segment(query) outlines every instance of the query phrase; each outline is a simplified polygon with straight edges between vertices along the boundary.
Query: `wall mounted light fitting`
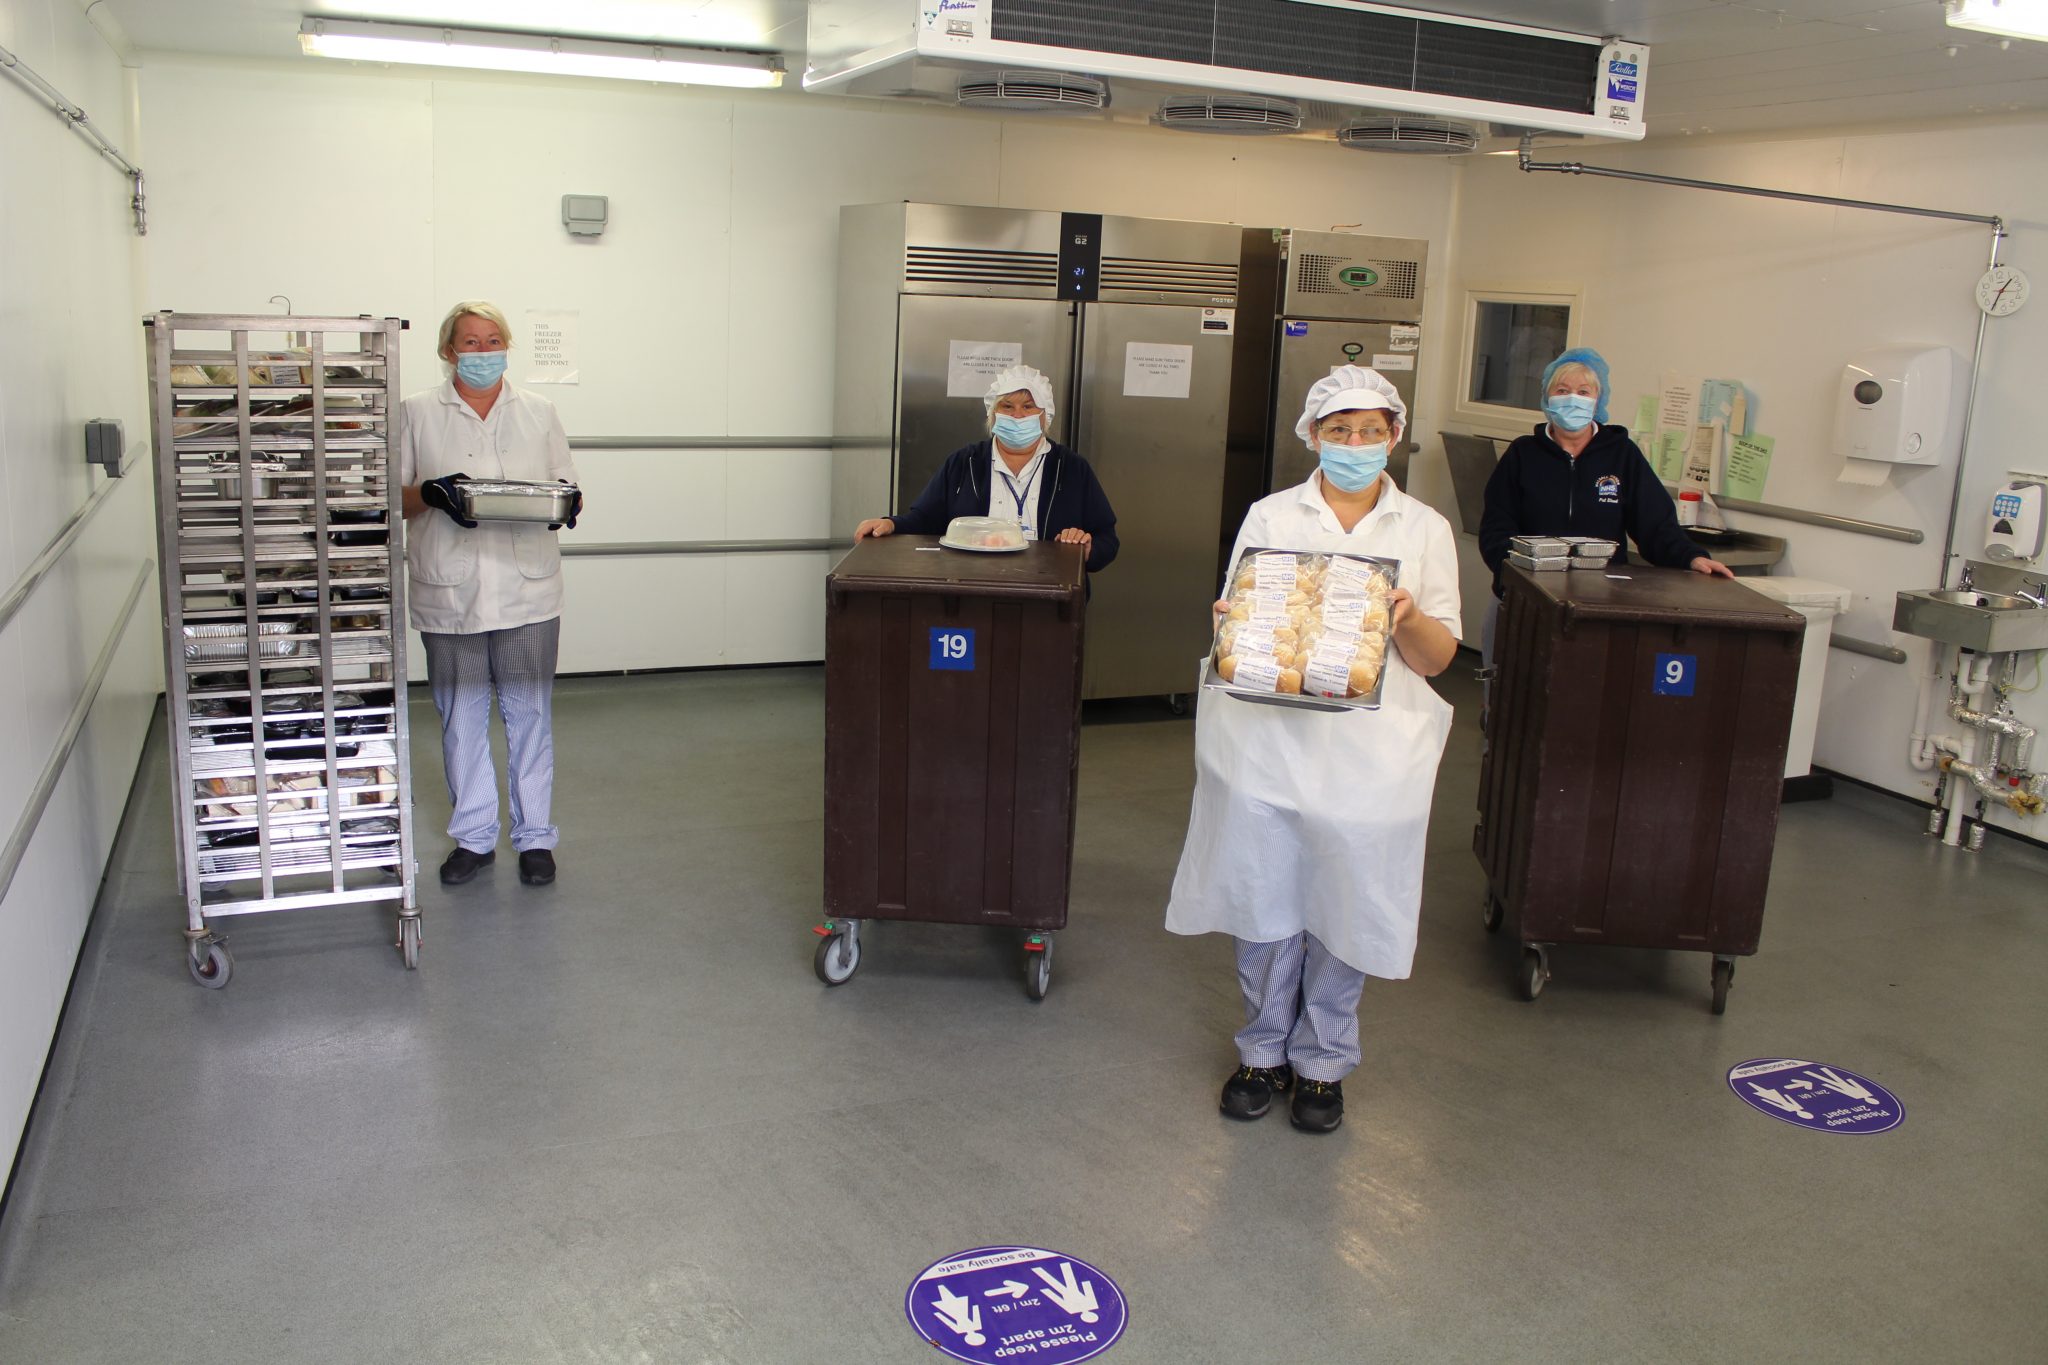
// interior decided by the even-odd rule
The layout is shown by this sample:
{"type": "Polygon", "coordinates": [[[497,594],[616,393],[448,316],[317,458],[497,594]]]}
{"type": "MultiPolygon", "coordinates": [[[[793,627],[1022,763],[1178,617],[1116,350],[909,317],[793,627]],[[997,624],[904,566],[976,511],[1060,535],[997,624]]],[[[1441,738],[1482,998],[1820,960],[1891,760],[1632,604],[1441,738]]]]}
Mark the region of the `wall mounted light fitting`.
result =
{"type": "Polygon", "coordinates": [[[777,54],[648,44],[594,38],[484,30],[428,25],[307,17],[298,34],[305,54],[344,59],[558,75],[767,89],[780,86],[785,71],[777,54]]]}

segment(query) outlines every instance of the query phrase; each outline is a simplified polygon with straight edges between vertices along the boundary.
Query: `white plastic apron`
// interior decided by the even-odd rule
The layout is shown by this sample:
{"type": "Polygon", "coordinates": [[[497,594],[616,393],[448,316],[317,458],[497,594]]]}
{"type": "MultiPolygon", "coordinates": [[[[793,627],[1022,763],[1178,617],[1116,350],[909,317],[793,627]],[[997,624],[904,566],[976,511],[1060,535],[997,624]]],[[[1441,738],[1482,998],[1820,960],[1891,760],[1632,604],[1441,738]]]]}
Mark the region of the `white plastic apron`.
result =
{"type": "Polygon", "coordinates": [[[1215,932],[1266,943],[1309,931],[1341,961],[1372,976],[1397,979],[1409,976],[1415,951],[1428,820],[1436,773],[1454,712],[1390,647],[1381,709],[1334,714],[1248,702],[1214,691],[1202,695],[1198,709],[1196,749],[1197,779],[1190,824],[1167,910],[1166,928],[1184,934],[1215,932]]]}

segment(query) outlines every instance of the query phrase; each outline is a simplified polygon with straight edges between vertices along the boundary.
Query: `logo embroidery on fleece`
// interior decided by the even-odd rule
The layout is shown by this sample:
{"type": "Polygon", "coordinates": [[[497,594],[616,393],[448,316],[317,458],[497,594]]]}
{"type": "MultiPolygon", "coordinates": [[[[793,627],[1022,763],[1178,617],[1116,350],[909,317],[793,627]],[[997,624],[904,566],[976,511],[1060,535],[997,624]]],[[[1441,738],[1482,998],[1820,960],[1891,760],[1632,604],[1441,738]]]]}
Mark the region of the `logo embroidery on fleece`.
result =
{"type": "Polygon", "coordinates": [[[1621,482],[1618,476],[1606,475],[1597,479],[1595,486],[1599,502],[1617,505],[1620,500],[1621,482]]]}

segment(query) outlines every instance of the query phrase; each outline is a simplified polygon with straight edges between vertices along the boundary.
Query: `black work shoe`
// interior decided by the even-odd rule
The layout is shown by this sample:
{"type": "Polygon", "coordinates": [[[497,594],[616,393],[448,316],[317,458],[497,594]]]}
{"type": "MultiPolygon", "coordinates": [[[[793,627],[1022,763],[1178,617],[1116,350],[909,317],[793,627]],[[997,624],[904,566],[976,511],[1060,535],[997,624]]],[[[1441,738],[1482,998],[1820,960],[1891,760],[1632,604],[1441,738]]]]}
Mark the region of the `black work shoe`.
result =
{"type": "Polygon", "coordinates": [[[440,881],[445,885],[457,885],[470,881],[480,869],[492,863],[495,858],[495,850],[478,853],[457,845],[449,854],[441,865],[439,872],[440,881]]]}
{"type": "Polygon", "coordinates": [[[556,879],[556,867],[552,852],[546,849],[531,849],[519,853],[519,873],[521,881],[528,885],[548,885],[556,879]]]}
{"type": "Polygon", "coordinates": [[[1343,1116],[1343,1102],[1341,1082],[1325,1082],[1302,1078],[1297,1085],[1291,1105],[1291,1122],[1294,1127],[1304,1132],[1323,1133],[1331,1132],[1340,1126],[1343,1116]]]}
{"type": "Polygon", "coordinates": [[[1273,1068],[1242,1066],[1227,1079],[1221,1094],[1220,1109],[1226,1116],[1247,1121],[1261,1118],[1268,1112],[1275,1093],[1285,1093],[1294,1082],[1292,1067],[1283,1063],[1273,1068]]]}

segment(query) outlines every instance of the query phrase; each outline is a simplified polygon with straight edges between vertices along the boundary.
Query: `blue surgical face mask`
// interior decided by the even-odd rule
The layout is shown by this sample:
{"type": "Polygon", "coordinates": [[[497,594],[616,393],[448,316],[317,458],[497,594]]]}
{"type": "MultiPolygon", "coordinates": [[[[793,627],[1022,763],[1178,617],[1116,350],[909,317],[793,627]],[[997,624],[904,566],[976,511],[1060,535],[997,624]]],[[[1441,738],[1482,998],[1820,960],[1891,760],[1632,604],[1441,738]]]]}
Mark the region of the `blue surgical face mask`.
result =
{"type": "Polygon", "coordinates": [[[464,384],[473,389],[488,389],[499,382],[506,370],[508,357],[505,351],[480,351],[459,353],[455,363],[455,373],[464,384]]]}
{"type": "Polygon", "coordinates": [[[1582,430],[1593,421],[1597,406],[1597,399],[1582,395],[1553,395],[1546,400],[1544,409],[1554,424],[1564,431],[1574,433],[1582,430]]]}
{"type": "Polygon", "coordinates": [[[1346,492],[1361,492],[1376,481],[1387,466],[1389,455],[1389,443],[1384,441],[1372,444],[1352,445],[1323,441],[1319,443],[1320,469],[1333,485],[1346,492]]]}
{"type": "Polygon", "coordinates": [[[1013,450],[1031,449],[1037,445],[1043,433],[1042,419],[1038,416],[1021,417],[1002,414],[994,418],[993,435],[1005,446],[1013,450]]]}

